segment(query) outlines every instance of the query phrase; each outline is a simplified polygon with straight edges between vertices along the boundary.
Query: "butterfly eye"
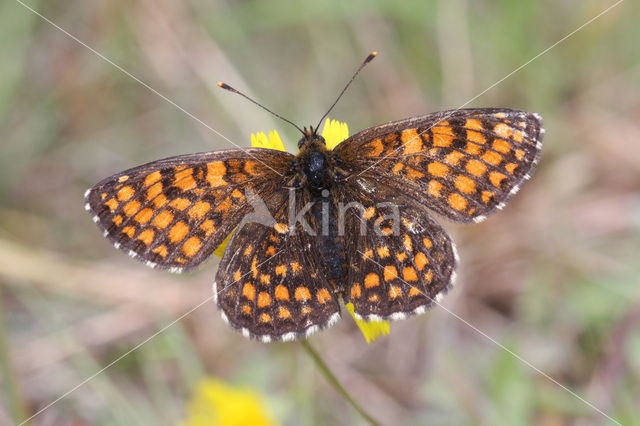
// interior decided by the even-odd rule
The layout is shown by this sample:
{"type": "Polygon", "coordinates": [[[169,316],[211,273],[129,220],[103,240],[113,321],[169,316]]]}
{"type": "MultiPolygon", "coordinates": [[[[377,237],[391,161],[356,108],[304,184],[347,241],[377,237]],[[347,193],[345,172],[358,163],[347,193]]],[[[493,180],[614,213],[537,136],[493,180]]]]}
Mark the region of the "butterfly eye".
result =
{"type": "Polygon", "coordinates": [[[300,150],[305,143],[306,143],[307,139],[308,138],[305,137],[301,138],[298,142],[298,147],[300,150]]]}

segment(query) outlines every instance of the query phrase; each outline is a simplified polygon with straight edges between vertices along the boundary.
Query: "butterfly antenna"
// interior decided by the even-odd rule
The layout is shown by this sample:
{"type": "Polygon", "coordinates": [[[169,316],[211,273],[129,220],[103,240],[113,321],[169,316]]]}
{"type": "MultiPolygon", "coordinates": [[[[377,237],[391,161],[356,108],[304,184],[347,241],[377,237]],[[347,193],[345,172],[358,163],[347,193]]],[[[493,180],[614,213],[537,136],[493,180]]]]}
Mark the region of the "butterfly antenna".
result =
{"type": "Polygon", "coordinates": [[[316,127],[316,131],[322,122],[335,106],[359,73],[364,67],[378,55],[378,51],[375,51],[370,54],[367,57],[359,67],[340,93],[337,98],[328,110],[322,117],[316,127]]]}
{"type": "Polygon", "coordinates": [[[291,121],[272,111],[256,101],[239,91],[225,83],[219,82],[216,84],[223,89],[224,89],[237,94],[243,97],[259,107],[265,110],[276,117],[290,124],[300,131],[301,133],[306,134],[301,128],[291,121]]]}

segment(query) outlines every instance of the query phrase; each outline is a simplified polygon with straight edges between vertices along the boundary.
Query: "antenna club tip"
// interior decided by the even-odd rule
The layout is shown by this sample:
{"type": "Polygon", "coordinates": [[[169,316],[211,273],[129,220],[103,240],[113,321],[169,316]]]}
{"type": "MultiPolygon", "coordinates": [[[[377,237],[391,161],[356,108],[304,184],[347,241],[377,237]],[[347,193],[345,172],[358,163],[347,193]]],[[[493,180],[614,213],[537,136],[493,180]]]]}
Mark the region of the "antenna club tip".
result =
{"type": "Polygon", "coordinates": [[[222,88],[225,86],[225,83],[221,82],[217,82],[217,85],[222,88]]]}
{"type": "Polygon", "coordinates": [[[369,54],[364,63],[366,64],[367,63],[374,59],[378,54],[378,52],[377,51],[373,51],[373,52],[369,54]]]}

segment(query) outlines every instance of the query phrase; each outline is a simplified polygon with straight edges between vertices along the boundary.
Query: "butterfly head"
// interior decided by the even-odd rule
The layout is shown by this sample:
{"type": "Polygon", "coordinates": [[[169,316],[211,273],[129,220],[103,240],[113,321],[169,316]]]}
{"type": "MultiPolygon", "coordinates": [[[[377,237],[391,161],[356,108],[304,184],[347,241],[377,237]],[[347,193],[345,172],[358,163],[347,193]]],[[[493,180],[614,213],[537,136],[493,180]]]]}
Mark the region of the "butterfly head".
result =
{"type": "Polygon", "coordinates": [[[314,129],[312,125],[308,128],[304,127],[303,134],[304,135],[298,142],[298,148],[301,149],[305,146],[309,146],[319,145],[326,146],[326,142],[323,137],[317,134],[317,129],[314,129]]]}

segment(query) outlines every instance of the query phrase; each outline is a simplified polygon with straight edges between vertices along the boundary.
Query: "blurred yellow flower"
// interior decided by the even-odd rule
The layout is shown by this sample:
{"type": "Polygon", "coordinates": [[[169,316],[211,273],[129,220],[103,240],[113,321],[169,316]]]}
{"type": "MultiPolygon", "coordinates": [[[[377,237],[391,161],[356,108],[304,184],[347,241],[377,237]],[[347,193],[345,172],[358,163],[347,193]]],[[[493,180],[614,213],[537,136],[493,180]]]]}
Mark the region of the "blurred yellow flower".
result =
{"type": "Polygon", "coordinates": [[[179,426],[272,426],[277,424],[270,417],[266,411],[262,397],[250,389],[245,389],[234,387],[214,378],[207,378],[200,381],[196,386],[193,396],[187,403],[186,411],[187,417],[179,426]]]}
{"type": "Polygon", "coordinates": [[[380,334],[386,335],[390,333],[390,325],[389,321],[384,320],[380,321],[375,320],[370,322],[362,320],[357,319],[354,314],[354,305],[350,302],[345,305],[345,306],[360,329],[366,340],[368,344],[376,339],[380,334]]]}

